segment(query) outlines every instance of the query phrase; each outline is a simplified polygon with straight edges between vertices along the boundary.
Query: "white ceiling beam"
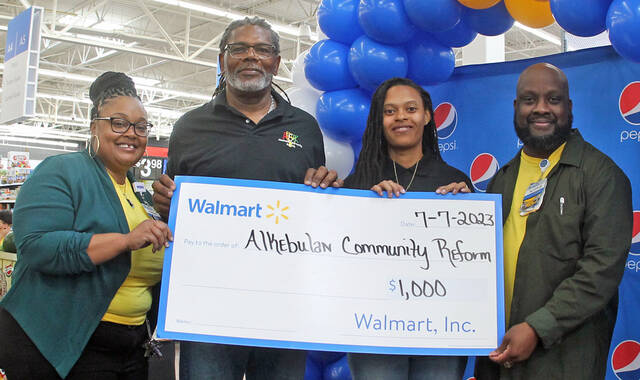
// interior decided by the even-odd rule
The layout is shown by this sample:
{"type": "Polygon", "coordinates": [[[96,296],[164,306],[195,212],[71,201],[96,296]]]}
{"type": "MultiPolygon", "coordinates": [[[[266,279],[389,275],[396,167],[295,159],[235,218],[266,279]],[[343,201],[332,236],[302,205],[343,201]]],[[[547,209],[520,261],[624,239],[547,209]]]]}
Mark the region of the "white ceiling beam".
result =
{"type": "MultiPolygon", "coordinates": [[[[174,61],[213,68],[217,68],[217,63],[209,62],[201,60],[192,59],[145,49],[130,47],[119,45],[103,40],[92,40],[75,37],[67,35],[63,35],[56,33],[43,33],[42,37],[47,39],[75,44],[99,47],[104,47],[110,49],[148,56],[174,61]]],[[[283,82],[292,83],[292,79],[279,76],[273,78],[283,82]]]]}
{"type": "Polygon", "coordinates": [[[186,59],[185,55],[182,52],[177,46],[173,40],[166,31],[162,25],[157,19],[151,12],[145,4],[143,0],[138,0],[137,2],[139,6],[144,12],[147,16],[156,26],[175,52],[183,59],[186,59]]]}
{"type": "Polygon", "coordinates": [[[193,59],[200,55],[204,50],[210,47],[215,43],[219,42],[223,34],[224,33],[220,33],[201,47],[188,58],[193,59]]]}

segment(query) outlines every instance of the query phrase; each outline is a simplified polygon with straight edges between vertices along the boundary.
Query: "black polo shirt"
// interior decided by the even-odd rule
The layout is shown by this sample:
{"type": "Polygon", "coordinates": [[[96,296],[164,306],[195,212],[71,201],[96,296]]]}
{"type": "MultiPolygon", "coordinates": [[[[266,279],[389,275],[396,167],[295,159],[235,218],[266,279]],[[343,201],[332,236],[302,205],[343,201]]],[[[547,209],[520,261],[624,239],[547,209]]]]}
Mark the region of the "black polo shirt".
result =
{"type": "Polygon", "coordinates": [[[302,183],[307,169],[324,165],[325,159],[322,134],[316,121],[311,115],[291,105],[276,93],[271,91],[277,102],[277,107],[256,124],[236,109],[228,105],[225,91],[218,95],[211,101],[183,115],[176,123],[170,138],[168,155],[167,172],[168,176],[184,175],[250,179],[302,183]]]}

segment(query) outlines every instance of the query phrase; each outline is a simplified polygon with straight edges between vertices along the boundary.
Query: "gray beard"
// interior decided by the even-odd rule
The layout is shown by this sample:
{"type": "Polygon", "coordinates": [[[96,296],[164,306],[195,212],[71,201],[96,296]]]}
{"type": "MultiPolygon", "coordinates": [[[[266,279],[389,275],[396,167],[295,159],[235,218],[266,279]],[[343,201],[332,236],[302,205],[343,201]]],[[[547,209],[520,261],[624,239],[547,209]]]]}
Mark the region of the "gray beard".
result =
{"type": "Polygon", "coordinates": [[[230,71],[227,65],[227,60],[224,64],[224,68],[226,75],[226,81],[228,85],[235,89],[239,91],[246,92],[257,92],[265,89],[271,85],[273,74],[269,73],[266,73],[261,77],[251,80],[243,81],[234,73],[230,71]]]}

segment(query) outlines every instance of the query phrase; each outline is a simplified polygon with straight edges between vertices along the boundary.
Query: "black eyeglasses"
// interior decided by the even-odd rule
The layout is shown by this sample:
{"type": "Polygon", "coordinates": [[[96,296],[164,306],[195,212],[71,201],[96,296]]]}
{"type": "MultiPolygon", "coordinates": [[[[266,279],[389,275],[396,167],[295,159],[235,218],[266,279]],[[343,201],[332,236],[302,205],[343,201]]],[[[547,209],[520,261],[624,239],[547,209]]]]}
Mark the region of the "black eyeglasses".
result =
{"type": "Polygon", "coordinates": [[[153,125],[148,122],[144,122],[132,123],[127,120],[122,118],[112,117],[97,117],[92,120],[105,120],[110,121],[112,131],[116,133],[123,134],[127,132],[131,126],[134,126],[134,133],[141,137],[146,137],[148,136],[153,125]]]}
{"type": "Polygon", "coordinates": [[[236,58],[243,58],[247,57],[249,53],[249,49],[252,48],[255,54],[258,58],[265,59],[273,58],[277,53],[275,45],[261,43],[254,45],[250,45],[243,43],[231,43],[226,46],[225,50],[229,53],[231,57],[236,58]]]}

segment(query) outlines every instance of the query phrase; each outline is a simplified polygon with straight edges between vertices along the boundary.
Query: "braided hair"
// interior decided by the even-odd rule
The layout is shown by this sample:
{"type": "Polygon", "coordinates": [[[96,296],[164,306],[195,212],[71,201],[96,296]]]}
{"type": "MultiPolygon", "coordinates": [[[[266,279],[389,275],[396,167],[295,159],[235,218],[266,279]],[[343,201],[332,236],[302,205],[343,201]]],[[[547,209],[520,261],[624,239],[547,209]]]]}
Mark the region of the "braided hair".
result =
{"type": "Polygon", "coordinates": [[[137,93],[134,82],[130,77],[123,73],[110,71],[102,74],[91,84],[89,91],[89,96],[92,103],[91,115],[91,120],[98,116],[99,110],[108,100],[120,96],[128,96],[140,99],[137,93]]]}
{"type": "Polygon", "coordinates": [[[422,148],[423,154],[428,155],[438,161],[442,161],[438,145],[438,138],[434,118],[433,106],[429,93],[410,79],[402,78],[392,78],[384,82],[378,87],[373,96],[366,127],[362,140],[362,148],[353,175],[354,183],[358,184],[358,188],[368,189],[383,180],[383,167],[388,155],[388,144],[384,135],[383,119],[384,103],[388,90],[395,86],[408,86],[418,91],[423,102],[424,109],[431,116],[422,136],[422,148]]]}
{"type": "MultiPolygon", "coordinates": [[[[279,35],[274,31],[269,23],[265,19],[258,17],[246,17],[242,19],[235,20],[228,25],[224,31],[219,44],[219,50],[221,54],[224,54],[227,45],[233,31],[241,27],[249,25],[257,26],[271,33],[271,41],[275,48],[276,55],[280,55],[280,46],[279,35]]],[[[215,90],[212,97],[214,97],[226,89],[226,80],[225,73],[221,70],[219,77],[218,85],[215,90]]],[[[292,103],[284,90],[276,83],[272,81],[271,84],[280,90],[285,95],[287,102],[292,103]]]]}

